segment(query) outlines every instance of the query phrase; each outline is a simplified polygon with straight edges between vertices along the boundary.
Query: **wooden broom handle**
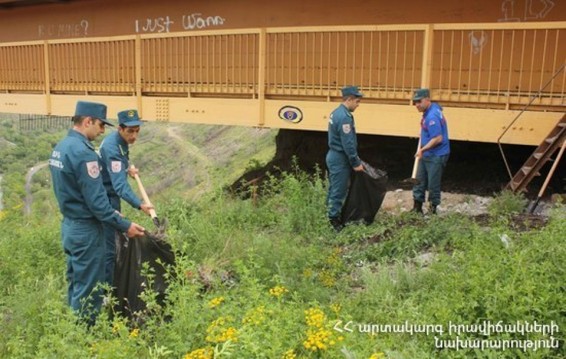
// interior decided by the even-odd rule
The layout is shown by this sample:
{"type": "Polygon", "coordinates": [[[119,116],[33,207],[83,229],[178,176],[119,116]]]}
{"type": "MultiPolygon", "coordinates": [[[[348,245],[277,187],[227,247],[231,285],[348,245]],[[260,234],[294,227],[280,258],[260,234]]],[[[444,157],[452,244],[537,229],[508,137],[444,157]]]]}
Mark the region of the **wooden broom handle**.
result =
{"type": "MultiPolygon", "coordinates": [[[[141,194],[145,204],[152,205],[150,200],[144,187],[138,174],[135,174],[134,177],[136,181],[141,194]]],[[[150,209],[150,215],[152,219],[157,217],[155,209],[150,209]]],[[[131,169],[135,169],[135,165],[134,167],[133,163],[130,167],[131,169]]]]}

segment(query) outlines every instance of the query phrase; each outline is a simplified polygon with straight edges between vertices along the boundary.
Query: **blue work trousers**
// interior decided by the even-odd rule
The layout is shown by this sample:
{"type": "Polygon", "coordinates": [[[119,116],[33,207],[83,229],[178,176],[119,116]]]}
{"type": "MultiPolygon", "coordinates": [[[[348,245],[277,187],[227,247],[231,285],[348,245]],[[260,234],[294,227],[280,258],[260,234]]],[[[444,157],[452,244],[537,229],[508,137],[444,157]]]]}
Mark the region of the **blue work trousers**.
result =
{"type": "Polygon", "coordinates": [[[102,302],[102,292],[94,287],[104,281],[104,258],[105,246],[102,223],[95,219],[85,220],[77,220],[64,218],[62,222],[62,241],[67,260],[68,302],[72,309],[80,315],[87,318],[92,323],[100,310],[102,302]]]}
{"type": "MultiPolygon", "coordinates": [[[[103,224],[104,231],[105,245],[105,252],[104,256],[105,268],[105,282],[112,286],[113,284],[114,273],[116,257],[116,242],[118,234],[117,229],[107,224],[103,224]]],[[[111,206],[116,210],[119,211],[121,210],[120,197],[111,195],[110,194],[109,198],[111,206]]]]}
{"type": "Polygon", "coordinates": [[[449,155],[445,155],[443,156],[434,156],[422,157],[419,162],[417,173],[418,184],[413,187],[413,199],[418,202],[425,203],[425,194],[428,189],[428,201],[433,206],[438,206],[441,202],[441,180],[444,169],[448,160],[449,155]]]}
{"type": "Polygon", "coordinates": [[[352,168],[345,154],[337,151],[330,150],[327,154],[326,158],[326,162],[329,174],[329,186],[327,198],[328,216],[330,218],[340,218],[342,208],[347,196],[350,178],[352,172],[352,168]]]}

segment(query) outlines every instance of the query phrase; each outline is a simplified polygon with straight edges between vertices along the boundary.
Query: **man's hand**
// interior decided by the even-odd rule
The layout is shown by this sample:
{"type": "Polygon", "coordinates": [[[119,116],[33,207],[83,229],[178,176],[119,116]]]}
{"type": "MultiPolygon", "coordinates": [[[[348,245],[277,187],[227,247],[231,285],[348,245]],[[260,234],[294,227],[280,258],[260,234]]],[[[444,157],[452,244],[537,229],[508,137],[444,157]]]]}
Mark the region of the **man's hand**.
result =
{"type": "Polygon", "coordinates": [[[133,178],[135,178],[135,175],[139,174],[138,169],[136,167],[132,166],[131,165],[128,169],[128,175],[133,178]]]}
{"type": "Polygon", "coordinates": [[[145,214],[149,216],[150,214],[150,210],[155,208],[153,206],[148,204],[142,203],[140,206],[140,210],[144,212],[145,214]]]}
{"type": "Polygon", "coordinates": [[[443,137],[442,135],[438,135],[430,140],[426,145],[418,149],[416,155],[415,153],[415,157],[417,157],[421,159],[423,155],[423,152],[427,151],[441,144],[443,137]]]}
{"type": "Polygon", "coordinates": [[[362,164],[361,164],[358,166],[353,168],[355,172],[363,171],[364,169],[362,164]]]}
{"type": "Polygon", "coordinates": [[[126,234],[129,238],[143,237],[145,229],[140,225],[136,223],[132,222],[126,234]]]}
{"type": "Polygon", "coordinates": [[[419,148],[416,153],[415,156],[417,158],[421,159],[423,155],[423,153],[422,148],[419,148]]]}

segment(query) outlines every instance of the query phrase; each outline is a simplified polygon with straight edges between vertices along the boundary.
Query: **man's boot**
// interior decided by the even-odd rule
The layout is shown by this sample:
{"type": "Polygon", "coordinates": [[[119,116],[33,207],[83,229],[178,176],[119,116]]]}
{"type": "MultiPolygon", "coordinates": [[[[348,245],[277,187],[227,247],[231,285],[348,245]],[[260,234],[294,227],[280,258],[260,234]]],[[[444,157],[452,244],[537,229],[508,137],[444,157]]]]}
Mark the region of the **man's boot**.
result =
{"type": "Polygon", "coordinates": [[[411,211],[419,214],[423,214],[423,212],[422,205],[423,207],[423,202],[417,201],[415,199],[414,204],[413,210],[411,211]]]}
{"type": "Polygon", "coordinates": [[[429,213],[433,214],[437,214],[437,205],[430,204],[429,209],[429,213]]]}
{"type": "Polygon", "coordinates": [[[340,232],[344,227],[344,226],[341,221],[338,217],[330,217],[329,220],[330,223],[333,228],[336,232],[340,232]]]}

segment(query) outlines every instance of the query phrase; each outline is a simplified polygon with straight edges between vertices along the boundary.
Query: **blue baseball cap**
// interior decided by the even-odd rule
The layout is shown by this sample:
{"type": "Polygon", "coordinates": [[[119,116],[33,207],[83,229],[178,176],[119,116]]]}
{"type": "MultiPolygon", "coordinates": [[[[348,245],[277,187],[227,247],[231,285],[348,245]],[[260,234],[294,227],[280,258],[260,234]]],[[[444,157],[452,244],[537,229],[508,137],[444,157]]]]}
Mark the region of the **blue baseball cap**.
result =
{"type": "Polygon", "coordinates": [[[345,97],[351,96],[358,97],[363,97],[363,95],[359,90],[357,86],[346,86],[342,88],[342,96],[345,97]]]}
{"type": "Polygon", "coordinates": [[[414,91],[414,94],[412,100],[414,101],[418,101],[424,98],[428,98],[430,97],[430,93],[429,89],[425,88],[421,88],[414,91]]]}
{"type": "Polygon", "coordinates": [[[142,125],[142,120],[141,122],[137,111],[138,110],[126,110],[118,113],[118,115],[119,125],[127,127],[139,126],[142,125]]]}
{"type": "Polygon", "coordinates": [[[114,125],[106,118],[107,112],[107,106],[103,104],[91,102],[82,101],[78,101],[76,105],[75,116],[85,116],[91,117],[95,119],[98,119],[107,125],[112,126],[114,125]]]}

